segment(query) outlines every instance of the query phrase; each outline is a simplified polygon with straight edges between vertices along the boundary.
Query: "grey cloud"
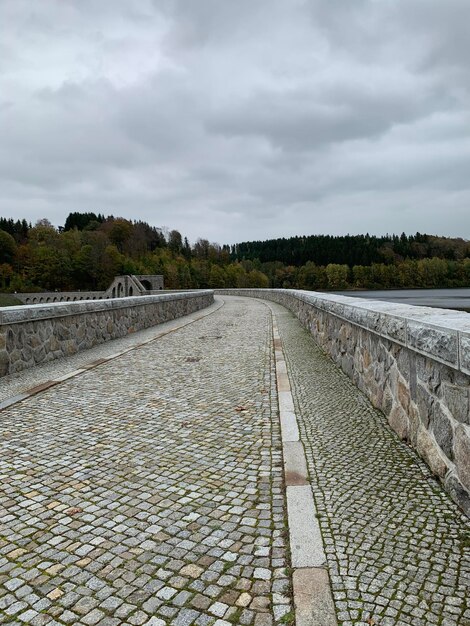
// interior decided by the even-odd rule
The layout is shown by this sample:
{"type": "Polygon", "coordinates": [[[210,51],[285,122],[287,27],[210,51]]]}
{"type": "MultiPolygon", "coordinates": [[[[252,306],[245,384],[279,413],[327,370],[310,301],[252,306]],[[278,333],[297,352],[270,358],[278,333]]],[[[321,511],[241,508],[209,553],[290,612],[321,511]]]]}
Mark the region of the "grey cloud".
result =
{"type": "MultiPolygon", "coordinates": [[[[446,2],[429,2],[422,0],[414,2],[408,2],[401,0],[395,8],[395,12],[397,24],[406,29],[405,31],[410,39],[414,37],[427,44],[422,47],[422,58],[421,69],[426,69],[432,72],[441,67],[445,68],[454,67],[461,68],[467,76],[469,72],[470,40],[468,33],[468,25],[470,21],[470,4],[465,0],[446,0],[446,2]]],[[[470,86],[467,82],[466,88],[470,86]]]]}
{"type": "Polygon", "coordinates": [[[29,103],[13,104],[0,120],[0,132],[3,138],[0,154],[3,172],[10,171],[10,178],[16,174],[17,179],[27,182],[29,174],[38,183],[42,172],[45,186],[59,186],[91,174],[93,168],[131,165],[136,153],[126,139],[112,123],[112,93],[106,85],[81,86],[64,84],[58,91],[44,90],[33,95],[29,103]]]}
{"type": "Polygon", "coordinates": [[[220,111],[208,121],[207,128],[215,132],[239,135],[262,135],[275,146],[290,150],[300,150],[321,149],[325,144],[348,141],[366,137],[373,138],[388,131],[396,124],[408,123],[441,108],[443,98],[437,93],[428,96],[427,100],[413,89],[414,85],[408,80],[398,89],[396,85],[388,85],[381,79],[382,90],[378,91],[373,85],[375,79],[371,76],[371,84],[338,82],[333,85],[312,85],[310,90],[301,89],[279,93],[276,89],[255,94],[247,101],[239,103],[237,108],[220,111]]]}
{"type": "Polygon", "coordinates": [[[61,225],[70,210],[99,210],[177,228],[194,240],[199,236],[224,242],[311,232],[431,231],[459,235],[470,230],[469,202],[469,42],[466,35],[470,6],[467,0],[400,0],[396,2],[307,0],[293,3],[275,0],[229,2],[224,0],[143,0],[137,4],[121,0],[43,0],[40,11],[28,0],[4,0],[0,5],[0,24],[6,24],[0,57],[0,213],[36,219],[44,216],[61,225]]]}
{"type": "Polygon", "coordinates": [[[201,47],[210,46],[215,46],[224,48],[231,43],[250,39],[250,34],[259,33],[259,29],[277,15],[281,6],[280,0],[260,0],[254,4],[251,0],[239,0],[235,2],[221,2],[217,0],[200,0],[196,3],[183,0],[174,0],[166,2],[155,0],[154,5],[158,10],[163,10],[164,14],[172,21],[164,42],[172,52],[188,49],[199,51],[201,47]]]}

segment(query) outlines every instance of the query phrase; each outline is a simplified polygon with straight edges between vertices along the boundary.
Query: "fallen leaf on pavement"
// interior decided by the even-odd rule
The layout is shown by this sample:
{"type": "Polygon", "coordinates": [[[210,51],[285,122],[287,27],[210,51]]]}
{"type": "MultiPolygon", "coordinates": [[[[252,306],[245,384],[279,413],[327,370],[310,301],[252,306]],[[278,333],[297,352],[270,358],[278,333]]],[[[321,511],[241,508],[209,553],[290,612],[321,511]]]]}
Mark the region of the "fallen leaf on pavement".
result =
{"type": "Polygon", "coordinates": [[[69,515],[74,515],[79,513],[83,511],[84,510],[79,507],[74,507],[64,511],[69,515]]]}

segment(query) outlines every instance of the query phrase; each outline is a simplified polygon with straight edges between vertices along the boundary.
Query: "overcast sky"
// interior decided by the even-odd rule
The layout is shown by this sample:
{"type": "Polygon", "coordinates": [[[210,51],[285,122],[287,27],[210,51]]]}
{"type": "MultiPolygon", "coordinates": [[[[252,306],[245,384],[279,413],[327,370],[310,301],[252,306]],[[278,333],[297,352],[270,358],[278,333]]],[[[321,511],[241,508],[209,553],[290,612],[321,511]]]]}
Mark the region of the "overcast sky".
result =
{"type": "Polygon", "coordinates": [[[47,218],[61,226],[70,211],[92,211],[148,221],[152,225],[178,229],[192,241],[199,237],[222,243],[303,234],[423,232],[470,238],[470,0],[0,0],[0,214],[5,217],[47,218]]]}

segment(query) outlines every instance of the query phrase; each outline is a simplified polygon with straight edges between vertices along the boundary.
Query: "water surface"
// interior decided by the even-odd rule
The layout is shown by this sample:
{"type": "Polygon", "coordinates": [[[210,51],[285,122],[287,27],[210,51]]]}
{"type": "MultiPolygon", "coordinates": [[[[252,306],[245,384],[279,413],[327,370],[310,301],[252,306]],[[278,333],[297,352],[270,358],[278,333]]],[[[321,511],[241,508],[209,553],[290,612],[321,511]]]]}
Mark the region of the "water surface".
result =
{"type": "Polygon", "coordinates": [[[334,292],[339,294],[348,296],[401,303],[413,305],[464,310],[470,311],[470,288],[456,288],[452,289],[414,289],[392,290],[367,290],[334,292]]]}

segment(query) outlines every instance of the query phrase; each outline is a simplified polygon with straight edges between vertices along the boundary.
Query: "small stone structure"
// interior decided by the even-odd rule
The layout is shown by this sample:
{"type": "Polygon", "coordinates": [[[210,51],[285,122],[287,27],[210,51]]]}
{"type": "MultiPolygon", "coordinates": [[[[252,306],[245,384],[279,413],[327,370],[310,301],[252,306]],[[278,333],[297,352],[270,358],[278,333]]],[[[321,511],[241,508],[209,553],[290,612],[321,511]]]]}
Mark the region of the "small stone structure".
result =
{"type": "Polygon", "coordinates": [[[143,295],[149,295],[163,290],[163,275],[124,275],[124,276],[116,276],[112,283],[105,293],[105,297],[110,297],[114,298],[119,297],[129,297],[143,295]]]}
{"type": "Polygon", "coordinates": [[[121,297],[152,295],[164,289],[164,277],[161,275],[124,275],[120,276],[116,276],[107,290],[101,291],[48,292],[16,293],[13,295],[25,304],[39,304],[61,302],[71,302],[87,300],[100,300],[121,297]]]}
{"type": "Polygon", "coordinates": [[[217,290],[221,294],[250,296],[274,301],[290,309],[307,329],[322,348],[387,417],[390,425],[400,437],[410,443],[440,479],[455,501],[470,515],[470,314],[455,311],[367,300],[331,294],[293,290],[271,289],[247,289],[243,290],[217,290]]]}
{"type": "Polygon", "coordinates": [[[109,340],[124,336],[129,333],[180,317],[206,307],[213,303],[213,290],[202,290],[191,292],[185,292],[93,301],[53,303],[46,305],[7,307],[0,309],[0,376],[20,371],[51,360],[78,352],[109,340]]]}

